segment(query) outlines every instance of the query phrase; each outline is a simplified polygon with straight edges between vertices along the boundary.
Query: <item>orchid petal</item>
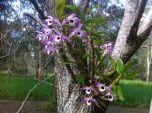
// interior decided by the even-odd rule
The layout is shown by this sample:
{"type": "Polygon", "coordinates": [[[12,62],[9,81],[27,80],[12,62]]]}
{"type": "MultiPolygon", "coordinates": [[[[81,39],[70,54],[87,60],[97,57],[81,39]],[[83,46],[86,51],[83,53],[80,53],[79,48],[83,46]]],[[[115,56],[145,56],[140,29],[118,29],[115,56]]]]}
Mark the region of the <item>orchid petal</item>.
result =
{"type": "Polygon", "coordinates": [[[84,102],[89,106],[94,102],[95,102],[95,98],[94,100],[92,97],[88,97],[86,98],[82,98],[81,101],[84,102]]]}
{"type": "Polygon", "coordinates": [[[84,24],[79,24],[77,27],[72,29],[69,35],[69,39],[70,38],[75,35],[76,35],[77,32],[80,31],[83,25],[84,24]]]}

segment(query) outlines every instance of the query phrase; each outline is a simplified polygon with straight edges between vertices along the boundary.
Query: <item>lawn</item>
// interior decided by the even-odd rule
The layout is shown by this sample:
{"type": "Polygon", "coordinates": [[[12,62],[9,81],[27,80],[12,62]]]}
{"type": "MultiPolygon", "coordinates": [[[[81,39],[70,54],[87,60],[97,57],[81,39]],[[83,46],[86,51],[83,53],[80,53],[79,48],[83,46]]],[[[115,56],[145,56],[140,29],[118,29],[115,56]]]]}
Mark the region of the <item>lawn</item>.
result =
{"type": "Polygon", "coordinates": [[[152,82],[148,84],[146,82],[138,80],[121,80],[119,86],[120,86],[123,93],[123,98],[124,100],[122,101],[118,101],[114,102],[115,104],[131,107],[145,107],[149,108],[150,103],[152,98],[152,82]]]}
{"type": "MultiPolygon", "coordinates": [[[[17,76],[11,75],[9,76],[5,74],[0,74],[0,99],[8,99],[23,100],[29,91],[30,89],[34,87],[34,85],[38,83],[38,81],[34,79],[34,76],[29,76],[25,77],[21,76],[17,76]]],[[[31,93],[28,99],[29,100],[49,100],[53,98],[52,95],[53,95],[53,91],[54,87],[49,85],[50,84],[43,83],[41,84],[34,89],[31,93]]],[[[52,82],[50,81],[54,81],[54,76],[52,76],[46,81],[50,83],[52,82]]]]}
{"type": "MultiPolygon", "coordinates": [[[[114,104],[119,105],[131,107],[149,107],[152,96],[152,83],[147,84],[147,83],[142,81],[136,80],[121,80],[119,85],[123,93],[123,101],[121,100],[116,100],[114,103],[114,104]]],[[[30,89],[34,87],[34,85],[38,83],[39,82],[34,79],[34,76],[29,76],[25,77],[19,76],[12,76],[14,75],[9,76],[5,74],[0,74],[0,99],[8,99],[21,100],[25,99],[26,96],[30,89]]],[[[42,100],[52,102],[51,104],[53,105],[54,100],[55,100],[53,95],[54,89],[54,87],[49,85],[50,84],[43,83],[42,84],[35,88],[31,93],[28,99],[29,100],[42,100]]],[[[47,80],[47,82],[52,83],[53,83],[54,79],[54,75],[47,80]]]]}

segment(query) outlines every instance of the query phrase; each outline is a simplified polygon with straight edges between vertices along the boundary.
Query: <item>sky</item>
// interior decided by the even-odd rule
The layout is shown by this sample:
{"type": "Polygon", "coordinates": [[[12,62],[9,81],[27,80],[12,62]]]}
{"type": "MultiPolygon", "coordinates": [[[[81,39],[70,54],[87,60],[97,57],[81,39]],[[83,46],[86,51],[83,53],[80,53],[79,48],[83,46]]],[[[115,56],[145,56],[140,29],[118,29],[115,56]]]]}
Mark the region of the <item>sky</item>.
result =
{"type": "MultiPolygon", "coordinates": [[[[13,2],[12,7],[17,10],[20,16],[23,17],[23,12],[29,12],[29,13],[32,12],[32,9],[24,9],[24,11],[22,11],[21,7],[20,2],[19,0],[15,0],[17,1],[13,2]]],[[[121,3],[119,4],[118,5],[122,6],[121,5],[122,3],[125,7],[125,2],[126,0],[110,0],[112,4],[117,4],[117,2],[118,1],[121,3]]],[[[75,4],[78,4],[80,0],[73,0],[75,4]]]]}
{"type": "Polygon", "coordinates": [[[110,1],[114,4],[118,3],[116,2],[119,1],[121,5],[122,3],[125,7],[126,0],[112,0],[110,1]]]}
{"type": "MultiPolygon", "coordinates": [[[[13,2],[13,5],[14,9],[19,9],[20,7],[20,1],[19,0],[15,0],[17,1],[13,2]]],[[[113,3],[111,4],[117,4],[117,1],[120,1],[121,4],[125,5],[125,1],[127,0],[109,0],[113,3]]],[[[80,0],[73,0],[75,4],[78,4],[80,0]]]]}
{"type": "MultiPolygon", "coordinates": [[[[112,4],[116,4],[117,2],[118,1],[121,3],[119,4],[123,4],[125,7],[125,4],[126,0],[110,0],[112,3],[112,4]]],[[[81,0],[73,0],[75,4],[79,4],[77,3],[81,0]]]]}

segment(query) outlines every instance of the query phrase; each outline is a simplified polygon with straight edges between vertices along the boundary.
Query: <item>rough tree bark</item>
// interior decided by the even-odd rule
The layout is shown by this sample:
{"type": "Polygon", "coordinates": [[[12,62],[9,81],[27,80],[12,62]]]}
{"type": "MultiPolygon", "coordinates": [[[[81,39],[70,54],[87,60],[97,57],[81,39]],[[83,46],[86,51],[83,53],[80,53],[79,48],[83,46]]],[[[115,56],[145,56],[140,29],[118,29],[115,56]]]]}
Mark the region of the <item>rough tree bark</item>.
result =
{"type": "MultiPolygon", "coordinates": [[[[56,80],[57,102],[57,109],[58,113],[89,113],[90,109],[88,109],[88,106],[87,106],[81,102],[80,101],[80,90],[79,92],[80,85],[76,84],[72,76],[76,75],[76,73],[77,69],[73,66],[72,67],[68,65],[65,66],[65,65],[58,62],[59,61],[61,61],[66,60],[62,58],[67,56],[60,56],[60,51],[59,49],[59,54],[56,54],[55,59],[55,70],[56,80]]],[[[55,17],[56,16],[54,10],[52,12],[52,8],[53,9],[55,9],[55,1],[53,0],[49,1],[47,1],[49,8],[48,6],[48,10],[51,10],[51,11],[48,11],[48,14],[55,17]]],[[[71,59],[72,62],[73,58],[70,56],[68,56],[68,59],[71,59]]]]}
{"type": "MultiPolygon", "coordinates": [[[[147,1],[148,0],[127,0],[127,4],[126,8],[119,33],[116,41],[113,53],[113,58],[123,57],[124,62],[127,62],[130,57],[132,56],[145,40],[148,36],[150,33],[152,26],[152,14],[151,16],[148,20],[146,24],[144,29],[138,31],[139,27],[139,23],[145,8],[147,1]]],[[[55,69],[56,75],[57,95],[58,113],[105,113],[106,109],[106,107],[101,106],[100,108],[94,107],[93,109],[80,102],[79,98],[80,96],[79,90],[80,86],[81,85],[76,84],[72,76],[76,74],[77,70],[77,67],[66,65],[64,65],[58,62],[63,60],[63,56],[59,56],[62,54],[58,54],[55,56],[56,62],[55,66],[56,65],[55,69]]],[[[48,2],[48,6],[51,6],[51,8],[55,8],[55,2],[56,1],[52,0],[48,2]]],[[[68,55],[68,59],[73,60],[74,60],[73,57],[69,56],[68,55]]],[[[87,10],[82,5],[83,9],[82,12],[87,10]]],[[[54,15],[51,10],[50,14],[51,13],[50,15],[54,15]]],[[[107,105],[105,102],[103,103],[107,105]]],[[[85,2],[85,0],[82,1],[85,2]]],[[[39,11],[38,11],[38,12],[42,13],[39,11]]]]}
{"type": "MultiPolygon", "coordinates": [[[[58,113],[89,113],[90,109],[88,109],[88,106],[87,106],[81,102],[80,101],[80,90],[79,92],[80,85],[75,83],[75,82],[72,76],[76,75],[77,69],[73,66],[71,67],[68,65],[65,66],[65,65],[58,62],[57,61],[63,61],[63,57],[58,54],[59,55],[56,55],[56,63],[55,68],[56,76],[57,92],[57,100],[58,106],[57,104],[58,113]]],[[[72,57],[70,56],[68,56],[68,60],[70,58],[72,62],[72,57]]]]}
{"type": "Polygon", "coordinates": [[[124,15],[120,29],[118,34],[114,48],[114,50],[112,54],[113,58],[117,58],[119,57],[123,58],[124,62],[127,62],[131,57],[143,43],[148,37],[150,34],[152,27],[152,15],[151,11],[146,18],[146,22],[141,26],[139,26],[139,24],[146,6],[147,0],[127,0],[127,4],[124,15]]]}

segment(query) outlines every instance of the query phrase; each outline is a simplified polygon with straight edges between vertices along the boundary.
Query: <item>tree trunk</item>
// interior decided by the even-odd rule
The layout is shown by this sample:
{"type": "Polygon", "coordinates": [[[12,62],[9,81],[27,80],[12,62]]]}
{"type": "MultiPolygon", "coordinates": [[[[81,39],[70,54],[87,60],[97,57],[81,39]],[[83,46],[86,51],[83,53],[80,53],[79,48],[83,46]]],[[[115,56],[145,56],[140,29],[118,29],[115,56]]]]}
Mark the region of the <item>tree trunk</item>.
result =
{"type": "MultiPolygon", "coordinates": [[[[56,91],[57,89],[57,107],[58,113],[89,113],[91,112],[91,108],[90,110],[89,107],[80,101],[80,94],[81,96],[79,89],[80,89],[80,85],[76,84],[72,77],[74,75],[71,75],[71,74],[67,68],[64,64],[58,63],[58,61],[62,61],[62,60],[61,56],[57,55],[55,60],[56,60],[55,67],[56,84],[57,86],[56,91]]],[[[73,69],[73,71],[77,71],[75,70],[73,69]]]]}
{"type": "Polygon", "coordinates": [[[42,64],[41,66],[42,60],[41,62],[42,58],[41,48],[40,44],[38,44],[38,48],[36,58],[36,79],[40,80],[39,79],[41,78],[42,74],[42,64]]]}
{"type": "Polygon", "coordinates": [[[146,82],[149,83],[150,77],[150,72],[151,58],[151,36],[148,41],[148,43],[147,47],[148,45],[147,50],[147,71],[146,82]]]}
{"type": "Polygon", "coordinates": [[[149,113],[152,113],[152,98],[151,100],[150,109],[149,113]]]}
{"type": "MultiPolygon", "coordinates": [[[[81,95],[80,91],[81,85],[76,83],[74,78],[76,77],[72,77],[77,75],[79,71],[77,67],[78,66],[68,65],[67,63],[67,65],[57,62],[65,60],[65,56],[61,55],[62,54],[57,54],[55,58],[55,74],[56,78],[57,102],[57,107],[58,113],[105,113],[107,109],[109,102],[105,101],[100,102],[100,107],[98,107],[93,104],[93,106],[88,106],[83,102],[79,101],[81,100],[81,95]]],[[[68,54],[67,55],[67,56],[70,61],[74,61],[73,57],[68,54]]]]}

